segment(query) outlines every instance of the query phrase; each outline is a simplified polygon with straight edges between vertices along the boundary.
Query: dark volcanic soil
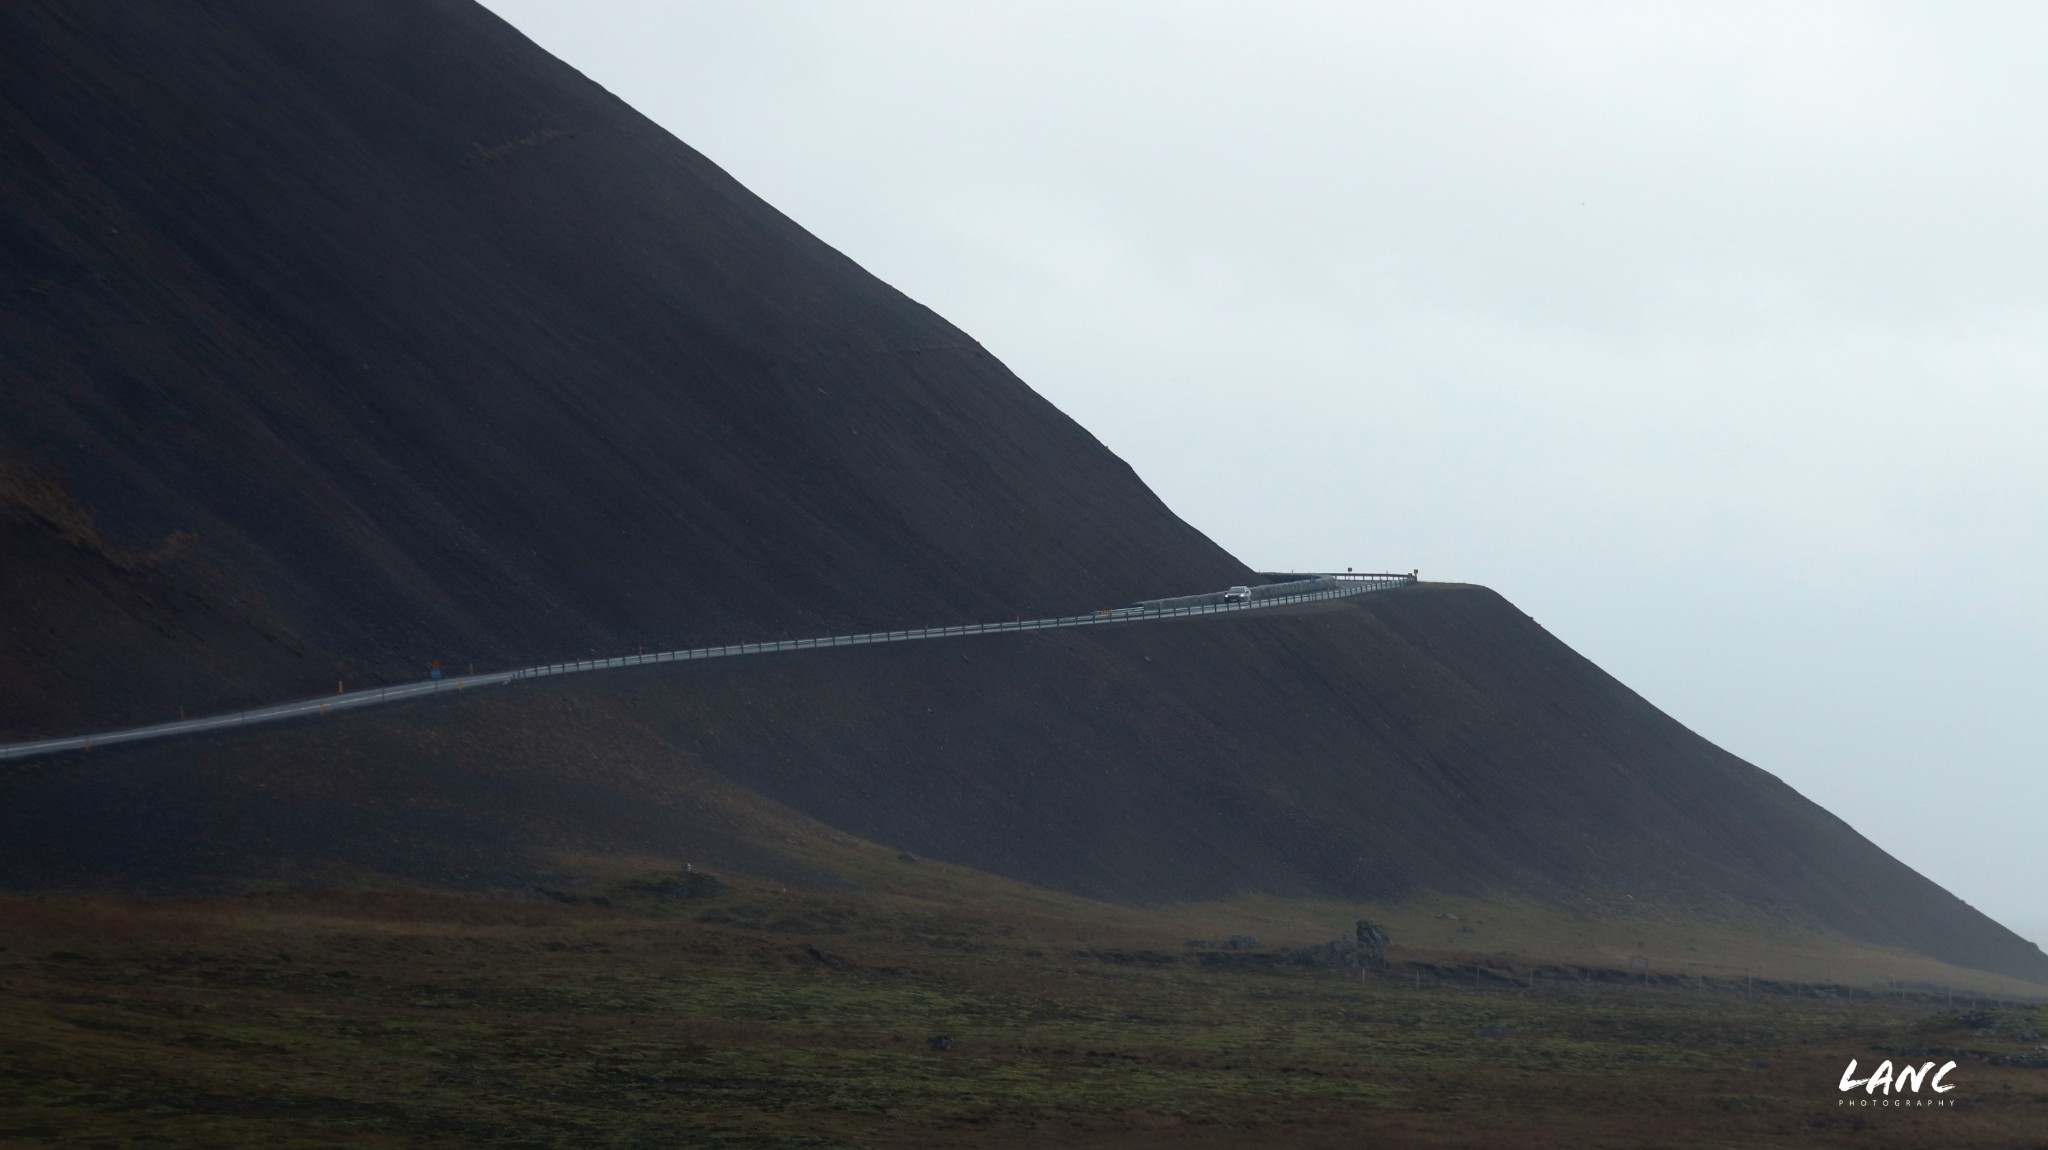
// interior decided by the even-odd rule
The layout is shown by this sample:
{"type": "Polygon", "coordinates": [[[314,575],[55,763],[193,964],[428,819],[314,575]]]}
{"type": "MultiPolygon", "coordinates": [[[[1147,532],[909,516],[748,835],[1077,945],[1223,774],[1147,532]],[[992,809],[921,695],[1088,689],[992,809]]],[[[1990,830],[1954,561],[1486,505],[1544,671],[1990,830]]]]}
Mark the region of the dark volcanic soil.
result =
{"type": "Polygon", "coordinates": [[[1164,508],[1125,465],[964,334],[811,236],[656,125],[465,0],[351,2],[30,0],[0,17],[0,607],[0,740],[121,725],[354,684],[421,677],[429,660],[496,666],[657,646],[1061,613],[1247,581],[1246,569],[1164,508]]]}
{"type": "MultiPolygon", "coordinates": [[[[1162,506],[1123,464],[963,334],[804,232],[690,149],[466,0],[21,0],[0,13],[0,740],[133,723],[420,675],[429,660],[487,668],[603,652],[1077,611],[1257,578],[1162,506]]],[[[1971,966],[2048,980],[2048,960],[1776,781],[1697,739],[1483,590],[1428,588],[1279,613],[721,662],[515,688],[308,723],[0,767],[0,881],[25,888],[168,889],[259,878],[337,882],[363,871],[490,887],[541,880],[563,852],[698,857],[762,874],[799,872],[792,812],[903,849],[1089,895],[1144,902],[1264,891],[1368,898],[1423,888],[1591,898],[1729,899],[1971,966]]]]}
{"type": "Polygon", "coordinates": [[[114,887],[318,874],[343,864],[461,883],[531,882],[552,850],[651,854],[758,870],[776,847],[727,780],[832,826],[910,852],[1119,902],[1155,902],[1260,892],[1370,899],[1416,891],[1517,892],[1582,906],[1587,895],[1713,905],[1724,899],[1969,966],[2048,982],[2048,959],[1766,774],[1686,731],[1486,589],[1428,585],[1346,601],[1247,615],[749,658],[510,687],[388,712],[360,712],[287,728],[123,747],[0,773],[0,873],[18,885],[114,887]]]}

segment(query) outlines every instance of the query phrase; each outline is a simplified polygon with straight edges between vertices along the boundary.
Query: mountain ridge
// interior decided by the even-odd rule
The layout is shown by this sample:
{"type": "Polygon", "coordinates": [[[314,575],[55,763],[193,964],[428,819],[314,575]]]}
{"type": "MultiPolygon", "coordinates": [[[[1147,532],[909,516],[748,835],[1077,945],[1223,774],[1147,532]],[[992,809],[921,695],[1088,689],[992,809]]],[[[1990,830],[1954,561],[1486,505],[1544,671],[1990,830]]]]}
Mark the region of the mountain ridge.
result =
{"type": "Polygon", "coordinates": [[[1256,578],[1163,506],[1125,465],[959,330],[816,240],[707,160],[474,5],[438,0],[331,7],[228,2],[167,6],[103,1],[28,5],[0,24],[26,64],[0,80],[0,298],[0,398],[16,416],[1,427],[0,533],[14,555],[0,593],[33,604],[38,626],[0,636],[0,738],[146,721],[315,692],[327,683],[413,680],[433,661],[503,666],[634,649],[1071,611],[1256,578]],[[62,529],[26,494],[60,494],[83,531],[62,529]]]}
{"type": "Polygon", "coordinates": [[[1778,921],[2048,984],[2048,956],[1887,854],[1778,779],[1686,730],[1485,588],[1428,584],[1326,603],[1136,624],[782,653],[561,677],[213,735],[105,748],[0,772],[0,878],[25,889],[216,890],[367,875],[454,886],[522,889],[554,883],[570,857],[662,858],[828,885],[784,827],[777,810],[871,843],[1088,898],[1136,906],[1260,896],[1380,903],[1444,895],[1534,899],[1568,912],[1611,917],[1650,907],[1713,919],[1738,906],[1778,921]]]}
{"type": "MultiPolygon", "coordinates": [[[[957,329],[804,231],[702,156],[467,1],[29,0],[0,17],[0,544],[0,740],[127,725],[421,676],[430,662],[489,668],[653,648],[1065,614],[1261,579],[1165,507],[1129,467],[957,329]]],[[[382,876],[461,885],[533,884],[570,854],[722,852],[751,868],[797,865],[739,830],[771,807],[868,840],[1059,890],[1128,903],[1270,894],[1353,900],[1490,889],[1566,902],[1653,889],[1664,899],[1725,900],[1979,968],[2048,980],[2048,959],[1786,787],[1659,712],[1488,590],[1436,585],[1330,604],[1162,624],[684,665],[8,766],[0,777],[0,883],[24,889],[123,890],[382,876]]]]}

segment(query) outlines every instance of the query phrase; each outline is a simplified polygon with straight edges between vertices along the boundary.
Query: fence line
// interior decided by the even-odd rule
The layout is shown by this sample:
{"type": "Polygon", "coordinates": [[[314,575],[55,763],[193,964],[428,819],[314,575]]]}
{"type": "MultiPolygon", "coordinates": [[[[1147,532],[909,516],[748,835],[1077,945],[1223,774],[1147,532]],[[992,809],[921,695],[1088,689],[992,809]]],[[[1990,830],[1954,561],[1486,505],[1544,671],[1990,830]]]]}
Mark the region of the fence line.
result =
{"type": "Polygon", "coordinates": [[[1250,610],[1351,596],[1413,584],[1417,579],[1411,574],[1344,574],[1309,574],[1284,582],[1253,587],[1254,598],[1244,602],[1222,602],[1223,593],[1150,601],[1133,606],[1075,616],[701,647],[638,655],[545,664],[513,670],[372,688],[204,717],[71,737],[0,744],[0,761],[73,751],[89,751],[95,743],[106,745],[182,735],[394,702],[426,695],[576,673],[776,652],[1088,626],[1250,610]],[[1308,589],[1289,594],[1286,589],[1297,583],[1308,589]]]}

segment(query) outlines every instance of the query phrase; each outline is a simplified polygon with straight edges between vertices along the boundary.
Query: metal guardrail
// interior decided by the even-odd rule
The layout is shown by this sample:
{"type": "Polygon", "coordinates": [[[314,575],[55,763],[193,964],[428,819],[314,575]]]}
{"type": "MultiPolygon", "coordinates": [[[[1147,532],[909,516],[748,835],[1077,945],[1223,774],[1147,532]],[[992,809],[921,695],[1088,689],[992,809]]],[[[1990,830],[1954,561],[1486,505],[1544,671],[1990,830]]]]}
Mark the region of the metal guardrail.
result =
{"type": "Polygon", "coordinates": [[[73,751],[89,751],[95,744],[108,745],[211,731],[395,702],[447,692],[584,672],[778,652],[1077,627],[1252,610],[1362,594],[1413,584],[1414,574],[1343,574],[1303,575],[1298,581],[1313,589],[1284,595],[1291,583],[1265,584],[1256,590],[1267,593],[1241,603],[1210,602],[1223,593],[1163,600],[1075,616],[704,647],[603,659],[544,664],[520,669],[373,688],[204,717],[71,737],[0,744],[0,761],[73,751]]]}

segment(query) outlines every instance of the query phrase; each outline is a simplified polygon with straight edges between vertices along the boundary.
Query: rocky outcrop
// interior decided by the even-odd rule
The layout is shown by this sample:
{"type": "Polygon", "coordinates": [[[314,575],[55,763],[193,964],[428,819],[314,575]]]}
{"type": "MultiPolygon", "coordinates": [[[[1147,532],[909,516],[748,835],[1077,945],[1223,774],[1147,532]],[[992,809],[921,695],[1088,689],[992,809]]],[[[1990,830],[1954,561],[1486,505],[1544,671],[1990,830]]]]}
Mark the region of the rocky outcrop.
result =
{"type": "Polygon", "coordinates": [[[1384,971],[1386,964],[1386,948],[1390,941],[1389,933],[1377,924],[1361,919],[1356,922],[1354,939],[1337,939],[1315,946],[1295,949],[1288,956],[1296,964],[1360,975],[1367,971],[1384,971]]]}

